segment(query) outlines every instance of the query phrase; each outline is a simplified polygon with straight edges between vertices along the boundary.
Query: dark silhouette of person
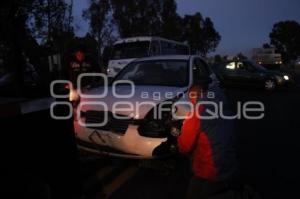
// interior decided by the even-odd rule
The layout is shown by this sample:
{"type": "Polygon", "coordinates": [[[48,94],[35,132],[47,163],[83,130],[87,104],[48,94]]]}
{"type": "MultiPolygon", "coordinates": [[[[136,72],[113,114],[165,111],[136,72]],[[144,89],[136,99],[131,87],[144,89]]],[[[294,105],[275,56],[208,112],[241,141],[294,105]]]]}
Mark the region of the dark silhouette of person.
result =
{"type": "Polygon", "coordinates": [[[204,105],[199,105],[198,103],[201,96],[202,90],[199,85],[193,85],[189,91],[189,100],[194,106],[193,110],[188,113],[190,117],[187,117],[183,123],[182,130],[178,138],[178,147],[180,152],[184,154],[191,154],[192,158],[192,165],[193,175],[187,193],[187,199],[194,199],[199,198],[203,199],[224,192],[228,190],[229,184],[235,176],[237,166],[233,144],[232,135],[226,131],[224,125],[228,124],[231,122],[218,120],[219,121],[207,121],[210,122],[216,122],[208,128],[207,128],[199,115],[201,115],[205,109],[204,105]]]}

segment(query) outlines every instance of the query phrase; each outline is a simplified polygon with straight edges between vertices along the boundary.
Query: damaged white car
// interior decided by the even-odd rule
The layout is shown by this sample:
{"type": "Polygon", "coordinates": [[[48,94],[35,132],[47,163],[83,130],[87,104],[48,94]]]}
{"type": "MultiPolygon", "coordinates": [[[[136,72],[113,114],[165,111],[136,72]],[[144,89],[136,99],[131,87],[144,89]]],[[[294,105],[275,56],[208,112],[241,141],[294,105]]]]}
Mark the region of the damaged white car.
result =
{"type": "MultiPolygon", "coordinates": [[[[164,56],[144,58],[136,60],[128,65],[118,74],[110,85],[96,88],[84,92],[80,97],[80,102],[74,109],[74,127],[79,147],[90,152],[112,155],[121,157],[138,158],[149,158],[166,156],[171,153],[175,146],[176,135],[180,132],[180,128],[184,117],[190,109],[186,102],[188,102],[187,92],[190,86],[196,81],[206,86],[205,93],[210,91],[214,93],[214,97],[209,100],[218,101],[224,100],[219,88],[216,77],[202,59],[197,56],[177,56],[164,56]]],[[[206,93],[202,98],[207,98],[206,93]]]]}

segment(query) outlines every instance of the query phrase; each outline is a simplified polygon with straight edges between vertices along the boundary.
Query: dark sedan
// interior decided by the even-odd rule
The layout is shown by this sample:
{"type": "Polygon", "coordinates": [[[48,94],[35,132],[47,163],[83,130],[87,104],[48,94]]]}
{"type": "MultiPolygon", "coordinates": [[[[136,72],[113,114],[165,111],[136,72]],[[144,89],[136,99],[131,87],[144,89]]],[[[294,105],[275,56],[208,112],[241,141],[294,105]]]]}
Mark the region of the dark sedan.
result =
{"type": "Polygon", "coordinates": [[[267,90],[272,91],[277,88],[289,85],[292,83],[291,76],[288,74],[283,72],[267,70],[267,69],[253,62],[249,61],[233,61],[225,64],[220,67],[217,73],[221,84],[224,86],[233,85],[250,86],[261,87],[267,90]]]}

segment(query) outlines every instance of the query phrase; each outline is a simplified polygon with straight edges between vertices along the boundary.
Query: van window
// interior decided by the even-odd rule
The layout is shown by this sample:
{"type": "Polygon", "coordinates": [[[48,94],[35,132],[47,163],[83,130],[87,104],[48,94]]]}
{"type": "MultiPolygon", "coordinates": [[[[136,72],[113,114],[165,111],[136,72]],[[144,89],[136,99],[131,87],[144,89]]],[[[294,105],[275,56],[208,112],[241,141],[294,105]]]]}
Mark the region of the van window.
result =
{"type": "Polygon", "coordinates": [[[117,60],[118,59],[123,59],[138,58],[145,57],[149,56],[149,50],[150,42],[148,41],[140,41],[136,42],[124,43],[114,45],[113,54],[113,59],[117,60]]]}
{"type": "Polygon", "coordinates": [[[174,52],[176,52],[174,47],[171,45],[173,44],[165,41],[161,41],[162,55],[168,55],[177,54],[174,52]]]}
{"type": "Polygon", "coordinates": [[[205,64],[204,63],[200,58],[196,58],[195,60],[194,58],[193,65],[193,77],[194,83],[196,83],[202,79],[205,78],[209,78],[210,74],[210,71],[207,65],[205,64]]]}
{"type": "Polygon", "coordinates": [[[182,45],[177,44],[164,41],[161,41],[162,55],[185,55],[189,54],[189,50],[188,46],[182,45]]]}
{"type": "Polygon", "coordinates": [[[189,51],[189,47],[188,47],[184,45],[178,45],[176,46],[177,50],[177,54],[185,55],[189,55],[190,54],[189,51]]]}

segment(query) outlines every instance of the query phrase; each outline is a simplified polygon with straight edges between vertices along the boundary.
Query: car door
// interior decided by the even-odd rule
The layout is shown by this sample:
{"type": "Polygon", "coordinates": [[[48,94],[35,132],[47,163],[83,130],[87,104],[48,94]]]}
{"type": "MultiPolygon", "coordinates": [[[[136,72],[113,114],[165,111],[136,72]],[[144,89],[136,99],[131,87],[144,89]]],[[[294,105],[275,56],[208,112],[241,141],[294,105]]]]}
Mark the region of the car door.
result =
{"type": "Polygon", "coordinates": [[[249,62],[245,62],[245,66],[248,73],[247,78],[247,84],[250,85],[261,85],[261,83],[262,83],[264,79],[264,75],[259,71],[249,62]]]}
{"type": "Polygon", "coordinates": [[[246,72],[243,64],[244,63],[240,62],[233,61],[226,64],[225,67],[222,72],[222,75],[224,83],[229,84],[244,84],[245,82],[245,78],[246,72]]]}
{"type": "Polygon", "coordinates": [[[236,61],[236,70],[234,70],[235,75],[233,77],[233,82],[238,85],[247,85],[251,83],[252,72],[248,71],[246,66],[244,62],[242,62],[238,61],[237,63],[236,61]]]}
{"type": "Polygon", "coordinates": [[[193,83],[196,84],[200,84],[202,88],[207,89],[208,89],[211,83],[212,83],[212,79],[210,76],[210,71],[207,65],[203,62],[201,58],[196,57],[193,61],[193,83]]]}

